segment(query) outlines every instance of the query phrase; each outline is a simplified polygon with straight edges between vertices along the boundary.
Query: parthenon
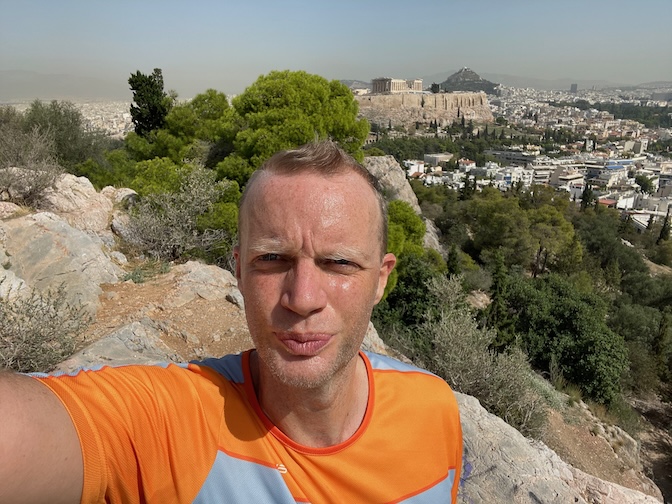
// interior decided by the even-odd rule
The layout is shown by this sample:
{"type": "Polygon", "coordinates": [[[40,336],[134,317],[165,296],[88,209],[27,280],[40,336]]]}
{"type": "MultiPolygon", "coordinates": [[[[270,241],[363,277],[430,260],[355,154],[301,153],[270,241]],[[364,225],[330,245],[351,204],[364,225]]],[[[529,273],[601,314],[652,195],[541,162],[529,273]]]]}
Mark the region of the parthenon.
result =
{"type": "Polygon", "coordinates": [[[412,92],[422,92],[422,79],[413,79],[407,80],[381,77],[379,78],[372,79],[372,93],[375,94],[399,93],[412,92]]]}

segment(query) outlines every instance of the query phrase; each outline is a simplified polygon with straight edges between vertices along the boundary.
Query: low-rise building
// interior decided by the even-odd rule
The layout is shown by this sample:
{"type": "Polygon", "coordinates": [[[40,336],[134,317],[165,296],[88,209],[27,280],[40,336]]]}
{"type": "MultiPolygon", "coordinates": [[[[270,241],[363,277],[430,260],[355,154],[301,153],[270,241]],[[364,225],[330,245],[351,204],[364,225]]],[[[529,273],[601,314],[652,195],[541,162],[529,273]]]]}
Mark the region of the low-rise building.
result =
{"type": "Polygon", "coordinates": [[[450,161],[454,156],[452,153],[434,153],[432,154],[424,154],[424,160],[425,164],[432,166],[437,166],[446,167],[446,163],[450,161]]]}

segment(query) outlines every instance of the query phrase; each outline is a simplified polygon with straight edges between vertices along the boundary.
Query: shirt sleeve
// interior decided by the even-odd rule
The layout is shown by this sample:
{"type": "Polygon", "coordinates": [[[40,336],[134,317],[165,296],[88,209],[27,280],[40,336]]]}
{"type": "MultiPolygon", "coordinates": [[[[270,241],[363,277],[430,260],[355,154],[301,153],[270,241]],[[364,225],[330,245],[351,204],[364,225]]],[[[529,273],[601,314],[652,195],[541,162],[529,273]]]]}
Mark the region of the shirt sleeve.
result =
{"type": "Polygon", "coordinates": [[[50,388],[60,399],[71,416],[80,440],[84,465],[84,479],[82,503],[191,502],[198,492],[216,456],[217,434],[222,417],[224,395],[220,384],[182,367],[171,364],[167,366],[127,366],[116,368],[105,367],[94,371],[81,371],[75,374],[37,378],[50,388]]]}

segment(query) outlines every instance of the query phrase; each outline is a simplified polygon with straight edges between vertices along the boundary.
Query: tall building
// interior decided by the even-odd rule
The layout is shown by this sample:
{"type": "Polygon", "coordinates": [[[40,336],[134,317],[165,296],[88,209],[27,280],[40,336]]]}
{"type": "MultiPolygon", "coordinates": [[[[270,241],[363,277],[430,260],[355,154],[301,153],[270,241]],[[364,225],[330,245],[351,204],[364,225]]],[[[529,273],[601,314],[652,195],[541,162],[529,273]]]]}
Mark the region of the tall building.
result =
{"type": "Polygon", "coordinates": [[[570,87],[570,93],[577,93],[578,87],[579,86],[575,83],[572,83],[570,87]]]}

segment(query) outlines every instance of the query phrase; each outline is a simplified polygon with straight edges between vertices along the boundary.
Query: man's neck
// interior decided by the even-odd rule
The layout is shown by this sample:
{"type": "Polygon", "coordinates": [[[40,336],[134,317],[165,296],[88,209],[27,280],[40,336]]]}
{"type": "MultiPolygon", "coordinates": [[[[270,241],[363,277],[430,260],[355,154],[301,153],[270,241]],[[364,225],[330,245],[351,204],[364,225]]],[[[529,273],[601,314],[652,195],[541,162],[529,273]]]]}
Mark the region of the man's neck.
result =
{"type": "Polygon", "coordinates": [[[313,389],[299,389],[286,386],[259,370],[258,356],[253,352],[251,360],[251,371],[259,404],[266,415],[282,432],[297,443],[314,448],[322,448],[342,443],[354,435],[361,424],[366,412],[369,391],[366,365],[359,355],[324,387],[313,389]]]}

